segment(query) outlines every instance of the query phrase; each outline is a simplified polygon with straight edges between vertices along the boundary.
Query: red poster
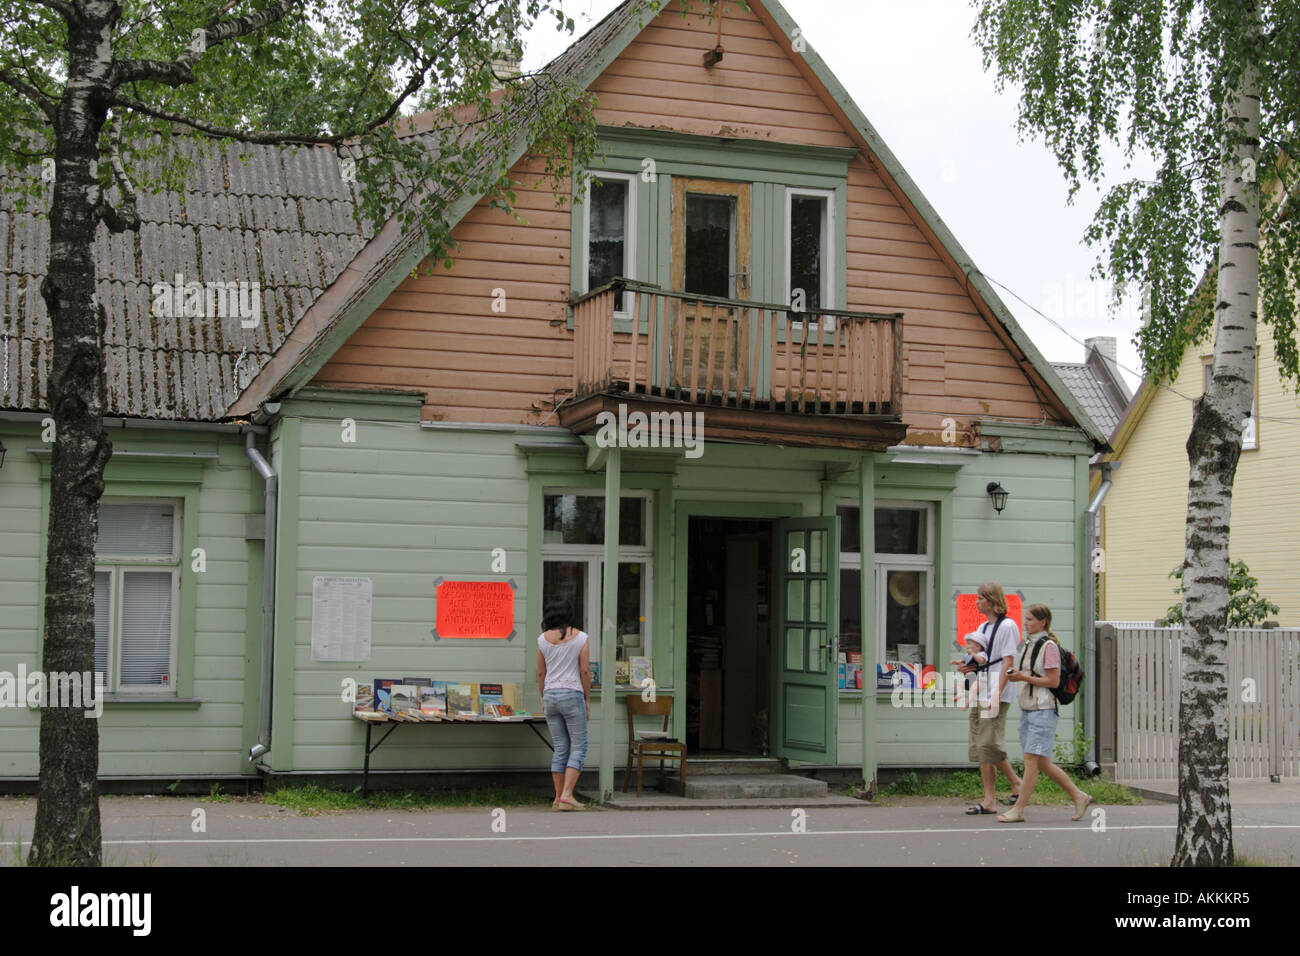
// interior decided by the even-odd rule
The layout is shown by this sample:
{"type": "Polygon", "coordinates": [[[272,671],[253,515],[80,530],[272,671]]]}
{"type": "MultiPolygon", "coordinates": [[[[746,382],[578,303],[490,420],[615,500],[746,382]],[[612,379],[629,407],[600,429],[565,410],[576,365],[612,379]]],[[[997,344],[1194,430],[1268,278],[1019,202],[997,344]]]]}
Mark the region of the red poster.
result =
{"type": "Polygon", "coordinates": [[[441,581],[436,584],[436,636],[445,639],[507,639],[514,634],[514,585],[506,581],[441,581]]]}
{"type": "MultiPolygon", "coordinates": [[[[985,616],[978,611],[976,603],[978,597],[976,593],[958,595],[956,604],[957,614],[957,641],[964,641],[965,635],[977,630],[986,620],[985,616]]],[[[1007,594],[1007,616],[1018,624],[1023,638],[1022,600],[1017,594],[1007,594]]]]}

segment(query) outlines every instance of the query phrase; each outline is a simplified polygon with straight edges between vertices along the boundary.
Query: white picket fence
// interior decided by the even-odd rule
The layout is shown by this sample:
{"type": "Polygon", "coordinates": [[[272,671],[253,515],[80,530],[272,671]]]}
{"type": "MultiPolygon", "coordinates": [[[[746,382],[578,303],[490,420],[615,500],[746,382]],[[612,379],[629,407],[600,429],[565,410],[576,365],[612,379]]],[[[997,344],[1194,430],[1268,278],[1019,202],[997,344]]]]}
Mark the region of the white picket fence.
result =
{"type": "MultiPolygon", "coordinates": [[[[1300,629],[1231,629],[1228,634],[1229,778],[1300,777],[1300,629]]],[[[1181,629],[1138,626],[1128,622],[1107,622],[1116,628],[1116,775],[1119,780],[1131,781],[1176,779],[1178,774],[1179,648],[1181,629]]]]}

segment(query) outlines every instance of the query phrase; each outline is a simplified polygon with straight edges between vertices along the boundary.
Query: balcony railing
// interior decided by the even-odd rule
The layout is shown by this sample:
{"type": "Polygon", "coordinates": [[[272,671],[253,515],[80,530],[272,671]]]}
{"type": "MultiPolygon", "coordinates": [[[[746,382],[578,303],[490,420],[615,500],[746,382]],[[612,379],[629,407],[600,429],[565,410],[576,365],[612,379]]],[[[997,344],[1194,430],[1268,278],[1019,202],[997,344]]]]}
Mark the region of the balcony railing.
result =
{"type": "Polygon", "coordinates": [[[777,305],[688,294],[629,280],[616,281],[572,300],[575,338],[575,397],[580,399],[600,393],[623,392],[701,404],[793,413],[899,417],[902,409],[902,314],[875,314],[827,309],[804,312],[777,305]],[[629,328],[616,330],[616,309],[623,305],[617,318],[629,328]]]}

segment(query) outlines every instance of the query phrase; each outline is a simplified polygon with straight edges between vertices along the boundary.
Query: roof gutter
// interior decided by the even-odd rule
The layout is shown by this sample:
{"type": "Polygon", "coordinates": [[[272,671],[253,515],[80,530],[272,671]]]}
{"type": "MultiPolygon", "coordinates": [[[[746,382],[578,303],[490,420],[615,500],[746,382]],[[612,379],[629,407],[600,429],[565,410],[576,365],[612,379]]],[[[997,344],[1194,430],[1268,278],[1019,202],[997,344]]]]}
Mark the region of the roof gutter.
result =
{"type": "Polygon", "coordinates": [[[274,647],[276,542],[278,481],[273,468],[255,446],[255,436],[251,430],[245,437],[246,454],[265,483],[264,526],[264,565],[262,607],[262,642],[263,646],[258,733],[257,743],[250,749],[248,760],[251,762],[271,751],[271,699],[273,684],[273,651],[274,647]]]}
{"type": "MultiPolygon", "coordinates": [[[[141,419],[118,417],[103,417],[104,428],[126,429],[133,428],[148,430],[214,432],[235,435],[245,433],[268,434],[268,428],[260,424],[249,424],[245,422],[205,422],[152,419],[141,419]]],[[[4,410],[0,412],[0,421],[20,423],[41,424],[45,419],[53,417],[51,412],[39,412],[4,410]]]]}

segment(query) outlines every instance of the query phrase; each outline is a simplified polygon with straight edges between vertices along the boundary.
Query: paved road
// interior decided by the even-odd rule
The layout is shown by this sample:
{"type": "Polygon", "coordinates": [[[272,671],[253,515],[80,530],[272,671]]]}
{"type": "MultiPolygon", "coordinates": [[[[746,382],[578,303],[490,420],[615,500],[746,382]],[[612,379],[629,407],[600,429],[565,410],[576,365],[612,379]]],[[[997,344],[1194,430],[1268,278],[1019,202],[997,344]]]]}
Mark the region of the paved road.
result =
{"type": "MultiPolygon", "coordinates": [[[[188,866],[427,866],[559,865],[686,866],[949,865],[1166,866],[1172,852],[1177,809],[1169,804],[1105,808],[1105,817],[1071,823],[1069,807],[1031,807],[1027,824],[1001,825],[993,817],[964,817],[959,806],[809,808],[801,821],[788,810],[637,811],[611,810],[561,814],[544,809],[404,811],[373,811],[303,817],[292,811],[256,803],[215,803],[175,797],[107,797],[101,805],[106,863],[188,866]]],[[[1237,855],[1284,867],[1300,864],[1300,805],[1249,805],[1234,811],[1234,843],[1237,855]]],[[[35,801],[0,797],[0,864],[13,865],[17,841],[30,839],[35,801]]]]}

